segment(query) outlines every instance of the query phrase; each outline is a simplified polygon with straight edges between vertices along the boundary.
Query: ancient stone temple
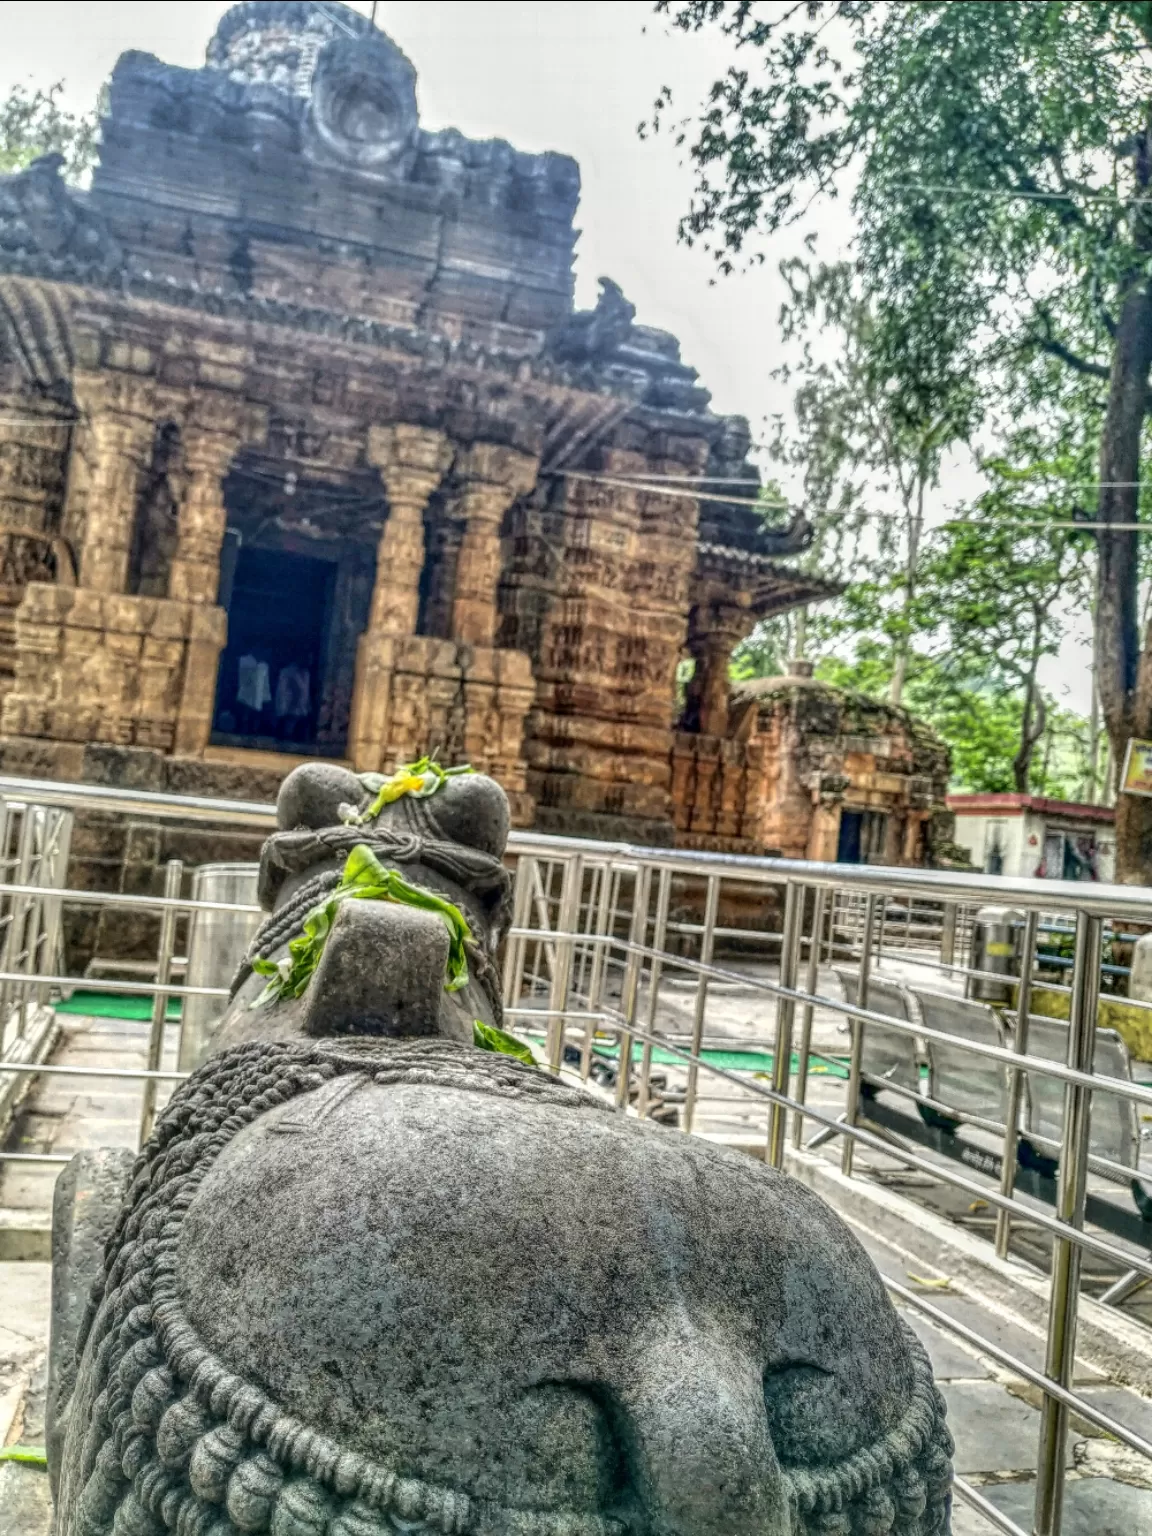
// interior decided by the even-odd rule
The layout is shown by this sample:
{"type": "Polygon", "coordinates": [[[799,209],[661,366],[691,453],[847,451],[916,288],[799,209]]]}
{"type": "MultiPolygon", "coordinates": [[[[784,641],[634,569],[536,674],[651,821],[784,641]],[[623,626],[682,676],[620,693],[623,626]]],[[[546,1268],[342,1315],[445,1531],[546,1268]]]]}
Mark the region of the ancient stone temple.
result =
{"type": "Polygon", "coordinates": [[[412,63],[364,17],[339,4],[237,4],[222,19],[201,70],[176,69],[138,52],[117,62],[91,191],[69,189],[52,155],[0,183],[0,768],[67,778],[118,775],[155,786],[264,796],[302,753],[380,771],[432,749],[492,772],[509,791],[517,823],[665,842],[673,836],[672,757],[677,663],[693,656],[695,729],[709,731],[732,649],[760,617],[827,594],[829,585],[779,562],[808,540],[802,519],[772,531],[754,507],[758,485],[742,423],[716,416],[672,335],[641,325],[617,286],[605,280],[596,310],[574,313],[572,276],[580,176],[573,160],[421,128],[412,63]],[[733,504],[697,499],[702,474],[738,486],[733,504]]]}

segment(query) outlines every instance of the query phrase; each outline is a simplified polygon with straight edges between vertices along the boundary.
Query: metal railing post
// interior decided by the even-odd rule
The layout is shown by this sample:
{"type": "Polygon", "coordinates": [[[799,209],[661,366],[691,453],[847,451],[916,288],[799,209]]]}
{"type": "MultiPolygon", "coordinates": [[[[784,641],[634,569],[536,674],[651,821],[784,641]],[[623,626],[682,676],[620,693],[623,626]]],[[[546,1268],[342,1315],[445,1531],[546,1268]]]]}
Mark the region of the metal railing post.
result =
{"type": "MultiPolygon", "coordinates": [[[[38,971],[38,954],[46,919],[46,897],[30,897],[27,904],[22,942],[23,962],[22,968],[29,980],[20,986],[19,1021],[19,1033],[22,1037],[27,1031],[29,998],[34,993],[39,998],[44,989],[33,984],[38,971]]],[[[48,808],[28,806],[24,815],[32,823],[32,854],[29,863],[29,884],[43,886],[50,869],[50,842],[52,834],[52,811],[48,808]]]]}
{"type": "MultiPolygon", "coordinates": [[[[1102,920],[1082,911],[1077,918],[1068,1041],[1067,1067],[1089,1073],[1093,1070],[1102,951],[1102,920]]],[[[1078,1243],[1067,1238],[1054,1238],[1053,1245],[1045,1374],[1067,1390],[1071,1385],[1074,1367],[1082,1249],[1078,1243]]],[[[1083,1226],[1086,1192],[1092,1090],[1081,1083],[1065,1084],[1056,1214],[1058,1219],[1076,1230],[1083,1226]]],[[[1034,1519],[1035,1536],[1060,1536],[1064,1488],[1064,1456],[1069,1415],[1067,1404],[1046,1395],[1042,1406],[1034,1519]]]]}
{"type": "Polygon", "coordinates": [[[558,912],[547,1033],[547,1060],[550,1071],[559,1072],[562,1066],[565,1030],[564,1012],[567,1007],[569,985],[575,940],[573,936],[578,920],[584,868],[583,855],[570,854],[564,868],[558,912]]]}
{"type": "MultiPolygon", "coordinates": [[[[815,993],[819,982],[820,950],[828,903],[828,892],[825,886],[816,887],[805,984],[805,991],[810,995],[815,993]]],[[[799,1103],[806,1104],[806,1095],[815,1004],[809,1001],[802,1006],[795,1096],[799,1103]]],[[[798,1149],[803,1145],[804,1115],[795,1113],[792,1127],[792,1145],[798,1149]]]]}
{"type": "MultiPolygon", "coordinates": [[[[158,1071],[162,1060],[164,1033],[169,995],[165,988],[170,981],[176,934],[177,908],[172,905],[162,908],[157,956],[156,989],[154,994],[146,1066],[150,1072],[158,1071]]],[[[139,1140],[141,1147],[150,1135],[155,1121],[157,1080],[149,1077],[144,1083],[139,1132],[139,1140]]],[[[183,863],[179,860],[169,860],[166,865],[164,895],[167,899],[178,899],[181,894],[183,863]]]]}
{"type": "Polygon", "coordinates": [[[588,1018],[581,1054],[580,1075],[585,1082],[590,1075],[596,1027],[596,1015],[600,1008],[604,981],[607,968],[607,948],[606,941],[613,913],[613,889],[615,882],[615,867],[611,861],[605,861],[599,888],[595,927],[596,941],[593,946],[592,964],[588,992],[588,1018]]]}
{"type": "MultiPolygon", "coordinates": [[[[1040,914],[1033,909],[1027,912],[1023,937],[1013,1047],[1018,1054],[1026,1054],[1028,1046],[1028,1030],[1032,991],[1032,974],[1040,914]]],[[[1024,1072],[1015,1068],[1010,1071],[1003,1147],[1000,1192],[1011,1197],[1015,1188],[1020,1115],[1025,1083],[1024,1072]]],[[[1001,1207],[996,1213],[995,1245],[999,1258],[1007,1258],[1010,1239],[1010,1212],[1001,1207]]]]}
{"type": "Polygon", "coordinates": [[[941,926],[940,953],[942,966],[953,966],[955,959],[958,908],[955,902],[947,902],[943,904],[941,926]]]}
{"type": "MultiPolygon", "coordinates": [[[[42,881],[53,891],[66,887],[71,840],[74,822],[73,814],[70,810],[58,809],[50,813],[54,830],[51,842],[51,859],[46,880],[42,881]]],[[[54,895],[44,898],[44,939],[45,963],[48,970],[63,971],[62,914],[62,902],[59,896],[54,895]]],[[[39,988],[38,999],[42,1005],[48,1002],[48,988],[43,985],[39,988]]]]}
{"type": "MultiPolygon", "coordinates": [[[[698,1060],[702,1044],[708,985],[708,976],[702,971],[698,977],[694,1009],[691,1043],[691,1058],[688,1068],[684,1108],[684,1130],[691,1134],[695,1114],[699,1069],[698,1060]]],[[[701,963],[710,966],[713,957],[714,937],[718,904],[720,877],[716,875],[708,875],[702,936],[701,963]]]]}
{"type": "MultiPolygon", "coordinates": [[[[5,938],[2,969],[10,973],[20,971],[24,937],[28,924],[32,898],[25,894],[14,897],[10,911],[10,919],[5,938]]],[[[31,885],[34,832],[34,808],[26,803],[22,808],[14,877],[14,884],[31,885]]],[[[20,982],[5,982],[0,990],[0,1016],[6,1029],[14,1008],[18,1010],[16,1037],[23,1036],[25,1029],[24,1005],[26,989],[20,982]]]]}
{"type": "MultiPolygon", "coordinates": [[[[647,1018],[647,1031],[649,1035],[655,1034],[660,985],[670,903],[672,870],[664,867],[660,872],[657,893],[657,900],[652,943],[654,953],[650,967],[647,1018]]],[[[644,1042],[641,1059],[638,1106],[639,1117],[647,1117],[650,1099],[650,1079],[652,1060],[652,1043],[650,1039],[644,1042]]]]}
{"type": "MultiPolygon", "coordinates": [[[[803,925],[805,888],[796,881],[790,881],[786,884],[780,959],[780,987],[796,990],[803,925]]],[[[795,1013],[795,1000],[782,995],[777,998],[775,1039],[772,1072],[772,1086],[775,1092],[786,1095],[790,1084],[793,1028],[795,1013]]],[[[769,1106],[766,1152],[768,1166],[779,1169],[783,1166],[787,1110],[782,1104],[771,1102],[769,1106]]]]}
{"type": "Polygon", "coordinates": [[[629,1028],[634,1024],[643,958],[640,949],[646,938],[652,867],[646,864],[637,867],[633,895],[633,907],[629,928],[629,948],[626,961],[620,1006],[626,1028],[618,1035],[619,1047],[615,1102],[618,1110],[626,1111],[630,1102],[632,1070],[633,1037],[629,1028]]]}
{"type": "MultiPolygon", "coordinates": [[[[854,1017],[851,1021],[851,1053],[845,1115],[845,1125],[855,1127],[859,1115],[864,1027],[861,1020],[854,1017]]],[[[867,1009],[872,956],[873,938],[878,898],[873,892],[866,897],[858,978],[858,1008],[867,1009]]],[[[855,1142],[851,1135],[844,1135],[841,1152],[841,1171],[846,1176],[852,1176],[855,1142]]]]}
{"type": "Polygon", "coordinates": [[[515,1006],[520,996],[526,939],[514,931],[526,928],[531,901],[533,879],[530,867],[535,863],[535,856],[524,853],[518,856],[513,895],[513,909],[511,925],[514,932],[507,942],[503,981],[503,1000],[505,1008],[515,1006]]]}

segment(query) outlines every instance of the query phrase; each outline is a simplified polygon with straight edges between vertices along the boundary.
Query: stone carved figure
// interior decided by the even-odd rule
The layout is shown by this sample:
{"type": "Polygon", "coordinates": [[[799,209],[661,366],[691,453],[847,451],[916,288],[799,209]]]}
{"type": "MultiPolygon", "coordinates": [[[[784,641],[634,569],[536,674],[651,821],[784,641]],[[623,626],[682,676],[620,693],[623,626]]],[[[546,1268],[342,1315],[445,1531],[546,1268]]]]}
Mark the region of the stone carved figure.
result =
{"type": "Polygon", "coordinates": [[[611,278],[603,277],[599,279],[599,292],[595,308],[590,311],[581,311],[571,317],[551,341],[553,356],[562,361],[601,361],[609,359],[627,342],[632,334],[636,308],[625,296],[619,285],[611,278]]]}
{"type": "Polygon", "coordinates": [[[124,257],[101,217],[90,208],[83,196],[70,190],[62,179],[64,156],[54,152],[39,157],[21,171],[0,176],[0,252],[7,257],[36,254],[50,270],[77,276],[105,276],[119,268],[124,257]]]}
{"type": "Polygon", "coordinates": [[[375,1536],[428,1531],[517,1536],[945,1536],[952,1447],[927,1359],[853,1236],[809,1190],[737,1154],[615,1114],[598,1100],[508,1056],[476,1050],[461,1024],[473,1006],[498,1020],[490,953],[507,919],[503,793],[480,776],[449,780],[428,800],[400,799],[354,829],[340,818],[366,797],[344,770],[310,765],[287,779],[262,875],[270,916],[249,958],[280,954],[355,831],[442,897],[459,898],[473,927],[471,993],[444,991],[444,924],[435,914],[388,902],[344,901],[304,997],[250,1007],[259,979],[245,965],[213,1055],[173,1098],[134,1166],[81,1157],[62,1176],[57,1196],[49,1444],[58,1536],[375,1536]]]}

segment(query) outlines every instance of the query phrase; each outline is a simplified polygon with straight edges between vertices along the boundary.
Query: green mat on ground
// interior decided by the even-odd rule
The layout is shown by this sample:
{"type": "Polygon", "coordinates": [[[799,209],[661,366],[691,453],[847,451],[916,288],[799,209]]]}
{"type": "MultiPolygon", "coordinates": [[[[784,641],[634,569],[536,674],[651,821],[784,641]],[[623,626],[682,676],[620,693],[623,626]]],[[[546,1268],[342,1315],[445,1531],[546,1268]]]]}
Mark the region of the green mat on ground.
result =
{"type": "MultiPolygon", "coordinates": [[[[749,1050],[704,1048],[700,1053],[702,1062],[723,1070],[762,1073],[772,1072],[774,1053],[749,1050]]],[[[813,1076],[823,1075],[846,1079],[848,1075],[847,1058],[832,1060],[809,1055],[809,1074],[813,1076]]],[[[654,1064],[685,1067],[685,1057],[659,1047],[653,1047],[652,1060],[654,1064]]],[[[607,1057],[618,1056],[618,1046],[614,1043],[597,1041],[594,1048],[596,1054],[607,1057]]],[[[639,1061],[642,1057],[643,1043],[633,1041],[633,1061],[639,1061]]],[[[798,1053],[792,1055],[791,1071],[796,1072],[799,1066],[798,1053]]]]}
{"type": "MultiPolygon", "coordinates": [[[[59,1013],[128,1020],[146,1021],[151,1019],[153,1000],[151,994],[129,994],[125,995],[95,991],[90,992],[77,989],[70,998],[57,1002],[54,1010],[59,1013]]],[[[179,999],[169,999],[165,1019],[177,1022],[181,1016],[181,1004],[179,999]]]]}
{"type": "MultiPolygon", "coordinates": [[[[76,990],[71,998],[57,1003],[56,1011],[60,1013],[143,1021],[151,1019],[152,999],[148,994],[121,995],[95,991],[89,992],[76,990]]],[[[705,1048],[700,1055],[705,1064],[729,1071],[759,1073],[771,1072],[774,1058],[771,1052],[746,1050],[705,1048]]],[[[809,1075],[842,1078],[848,1077],[846,1061],[827,1059],[809,1056],[809,1075]]],[[[652,1062],[662,1066],[685,1066],[684,1057],[659,1047],[653,1047],[652,1062]]],[[[596,1042],[596,1054],[609,1057],[618,1055],[618,1045],[610,1042],[596,1042]]],[[[180,999],[169,999],[166,1020],[178,1021],[181,1015],[180,999]]],[[[639,1042],[633,1042],[633,1061],[641,1060],[643,1045],[639,1042]]],[[[793,1052],[792,1071],[798,1071],[799,1057],[793,1052]]]]}

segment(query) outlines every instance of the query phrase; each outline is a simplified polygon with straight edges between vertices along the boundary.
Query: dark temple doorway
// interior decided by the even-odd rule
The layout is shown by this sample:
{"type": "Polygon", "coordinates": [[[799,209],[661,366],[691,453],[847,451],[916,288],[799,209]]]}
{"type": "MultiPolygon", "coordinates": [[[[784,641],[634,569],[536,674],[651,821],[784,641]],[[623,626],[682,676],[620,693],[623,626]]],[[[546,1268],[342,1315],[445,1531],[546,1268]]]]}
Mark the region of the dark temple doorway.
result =
{"type": "Polygon", "coordinates": [[[231,589],[227,594],[228,642],[220,661],[213,738],[225,744],[304,752],[318,751],[317,726],[328,661],[328,639],[337,566],[332,560],[242,544],[235,550],[231,589]]]}
{"type": "MultiPolygon", "coordinates": [[[[376,470],[348,470],[340,482],[309,472],[307,461],[270,458],[267,451],[244,456],[233,465],[224,485],[229,522],[221,554],[218,602],[228,613],[228,640],[219,665],[212,742],[219,746],[341,758],[346,754],[359,642],[367,626],[375,575],[376,551],[387,507],[376,470]]],[[[282,424],[269,434],[273,449],[320,455],[325,442],[290,435],[282,424]]]]}

